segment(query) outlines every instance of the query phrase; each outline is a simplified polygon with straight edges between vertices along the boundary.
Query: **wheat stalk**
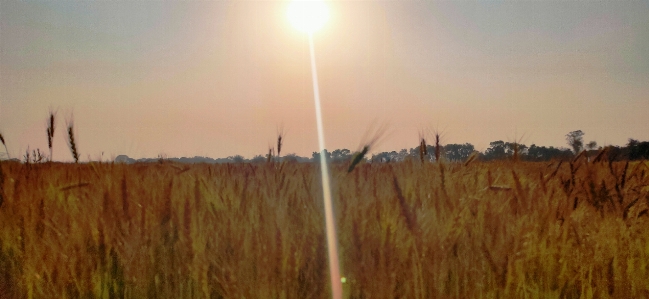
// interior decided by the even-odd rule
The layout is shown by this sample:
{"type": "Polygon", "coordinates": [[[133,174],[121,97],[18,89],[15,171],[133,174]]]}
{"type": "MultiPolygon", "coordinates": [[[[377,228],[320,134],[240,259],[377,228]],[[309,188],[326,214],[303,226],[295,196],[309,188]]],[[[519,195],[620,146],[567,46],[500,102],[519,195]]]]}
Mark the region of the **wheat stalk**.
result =
{"type": "Polygon", "coordinates": [[[283,139],[285,135],[284,133],[283,126],[278,130],[277,136],[278,134],[277,141],[277,159],[279,160],[281,156],[281,152],[283,139]]]}
{"type": "Polygon", "coordinates": [[[393,187],[397,196],[401,214],[405,220],[407,229],[413,234],[418,232],[419,230],[417,225],[416,216],[406,202],[405,197],[404,199],[403,193],[398,183],[397,177],[393,173],[393,187]]]}
{"type": "Polygon", "coordinates": [[[467,166],[478,157],[478,152],[476,151],[474,151],[467,159],[465,163],[464,162],[464,166],[467,166]]]}
{"type": "Polygon", "coordinates": [[[31,160],[31,155],[29,149],[29,145],[26,151],[24,157],[23,155],[24,161],[25,164],[29,164],[31,160]]]}
{"type": "Polygon", "coordinates": [[[578,160],[583,156],[585,156],[586,152],[585,150],[580,152],[573,158],[572,163],[574,163],[578,160]]]}
{"type": "Polygon", "coordinates": [[[514,142],[514,146],[513,161],[516,162],[518,161],[519,157],[519,147],[518,142],[514,142]]]}
{"type": "MultiPolygon", "coordinates": [[[[387,125],[383,124],[375,131],[372,138],[368,142],[364,142],[364,145],[362,149],[354,155],[352,160],[348,169],[348,173],[351,173],[357,164],[359,164],[364,158],[374,145],[376,145],[385,135],[387,129],[387,125]]],[[[364,136],[368,136],[372,129],[371,125],[370,127],[364,136]]]]}
{"type": "Polygon", "coordinates": [[[56,113],[50,110],[49,116],[47,124],[47,129],[48,145],[50,153],[50,162],[52,162],[53,154],[53,140],[55,128],[55,115],[56,113]]]}
{"type": "Polygon", "coordinates": [[[525,138],[525,133],[521,136],[522,137],[517,139],[515,136],[514,141],[513,147],[514,145],[513,151],[513,155],[512,160],[515,162],[519,161],[520,155],[520,144],[522,143],[524,136],[525,138]]]}
{"type": "Polygon", "coordinates": [[[282,139],[282,136],[280,135],[278,135],[277,144],[277,157],[280,158],[281,156],[282,139]]]}
{"type": "Polygon", "coordinates": [[[267,158],[267,163],[271,163],[272,161],[273,154],[274,152],[274,148],[270,147],[269,146],[267,158]]]}
{"type": "Polygon", "coordinates": [[[75,161],[75,163],[78,163],[79,157],[79,155],[75,141],[73,126],[73,121],[71,120],[67,123],[68,139],[68,144],[70,148],[71,152],[72,155],[75,161]]]}
{"type": "Polygon", "coordinates": [[[10,157],[8,151],[3,135],[0,132],[0,141],[1,141],[5,148],[8,159],[10,159],[10,157]]]}
{"type": "Polygon", "coordinates": [[[369,150],[369,146],[367,145],[363,147],[363,148],[361,151],[356,153],[353,158],[351,163],[348,169],[348,173],[350,173],[361,160],[362,160],[369,150]]]}
{"type": "Polygon", "coordinates": [[[419,135],[420,142],[419,151],[420,159],[423,165],[424,162],[425,164],[425,158],[428,154],[427,149],[427,145],[424,137],[422,132],[420,132],[419,135]]]}
{"type": "Polygon", "coordinates": [[[603,161],[606,157],[608,153],[609,149],[609,147],[604,147],[603,149],[599,151],[598,155],[592,160],[592,163],[595,163],[603,161]]]}
{"type": "Polygon", "coordinates": [[[435,156],[436,162],[440,162],[441,150],[440,139],[440,135],[438,131],[437,130],[434,134],[435,140],[435,156]]]}

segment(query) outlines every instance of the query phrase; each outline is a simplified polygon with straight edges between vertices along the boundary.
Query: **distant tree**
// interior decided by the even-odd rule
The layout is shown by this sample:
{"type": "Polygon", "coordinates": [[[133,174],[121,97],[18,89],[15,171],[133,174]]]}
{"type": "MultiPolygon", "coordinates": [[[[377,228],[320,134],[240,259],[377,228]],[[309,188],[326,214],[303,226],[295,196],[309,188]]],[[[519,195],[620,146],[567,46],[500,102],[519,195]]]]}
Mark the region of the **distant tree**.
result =
{"type": "MultiPolygon", "coordinates": [[[[501,140],[490,142],[490,146],[481,157],[485,160],[497,160],[508,159],[512,158],[516,154],[518,155],[517,158],[522,159],[528,159],[527,155],[531,148],[529,148],[524,144],[513,142],[505,142],[501,140]]],[[[539,149],[534,145],[536,150],[539,149]]],[[[534,154],[538,154],[538,152],[534,154]]]]}
{"type": "MultiPolygon", "coordinates": [[[[313,152],[311,161],[314,162],[319,162],[320,160],[320,152],[313,152]]],[[[325,149],[324,151],[325,153],[326,161],[331,161],[331,153],[329,152],[325,149]]]]}
{"type": "Polygon", "coordinates": [[[398,159],[398,154],[395,150],[391,152],[382,152],[378,154],[374,154],[371,159],[374,162],[396,162],[398,159]]]}
{"type": "Polygon", "coordinates": [[[517,149],[519,157],[524,155],[528,152],[528,147],[524,144],[506,142],[504,146],[505,146],[505,153],[507,157],[513,157],[516,150],[517,147],[517,149]]]}
{"type": "Polygon", "coordinates": [[[333,162],[342,162],[347,161],[352,158],[352,154],[350,150],[346,149],[335,149],[331,154],[332,163],[333,162]]]}
{"type": "Polygon", "coordinates": [[[215,161],[214,159],[206,157],[199,156],[195,156],[193,157],[169,158],[168,159],[169,161],[183,163],[214,163],[215,161]]]}
{"type": "Polygon", "coordinates": [[[568,149],[561,149],[552,147],[538,146],[532,144],[527,150],[522,157],[526,160],[531,161],[548,161],[554,159],[568,159],[572,156],[572,152],[568,149]]]}
{"type": "Polygon", "coordinates": [[[433,145],[428,144],[426,147],[426,150],[428,154],[429,158],[430,161],[434,161],[435,155],[435,146],[433,145]]]}
{"type": "Polygon", "coordinates": [[[490,142],[490,147],[486,149],[484,154],[483,157],[485,160],[496,160],[503,159],[507,157],[505,146],[505,142],[501,140],[496,141],[490,142]]]}
{"type": "Polygon", "coordinates": [[[401,149],[398,154],[398,156],[397,160],[400,161],[405,161],[407,156],[409,156],[409,153],[407,149],[401,149]]]}
{"type": "MultiPolygon", "coordinates": [[[[419,159],[420,151],[420,147],[419,145],[408,150],[409,149],[402,149],[399,153],[393,152],[398,155],[398,158],[395,159],[401,161],[411,158],[415,158],[419,159]]],[[[435,146],[431,145],[426,145],[426,154],[424,158],[425,160],[432,161],[434,160],[434,156],[435,146]]],[[[388,156],[392,153],[384,152],[382,157],[388,156]]]]}
{"type": "Polygon", "coordinates": [[[399,153],[395,151],[390,151],[392,152],[389,152],[390,161],[393,162],[398,162],[399,160],[399,153]]]}
{"type": "Polygon", "coordinates": [[[641,142],[637,140],[633,139],[629,139],[626,149],[629,160],[649,159],[649,141],[641,142]]]}
{"type": "Polygon", "coordinates": [[[534,144],[532,144],[529,148],[526,156],[525,157],[526,160],[535,161],[542,161],[544,157],[543,154],[542,147],[539,147],[534,144]]]}
{"type": "Polygon", "coordinates": [[[288,154],[283,157],[282,156],[282,161],[285,162],[292,163],[296,163],[300,161],[300,157],[295,154],[296,153],[292,153],[288,154]]]}
{"type": "Polygon", "coordinates": [[[263,155],[255,155],[250,161],[250,163],[265,163],[267,161],[267,157],[266,157],[263,155]]]}
{"type": "Polygon", "coordinates": [[[414,157],[418,157],[419,155],[419,147],[413,147],[415,148],[410,148],[408,152],[408,156],[414,157]]]}
{"type": "Polygon", "coordinates": [[[586,134],[581,131],[582,130],[576,130],[578,131],[573,131],[567,134],[566,137],[567,142],[572,148],[575,154],[577,154],[582,150],[583,146],[583,136],[586,134]]]}
{"type": "Polygon", "coordinates": [[[115,163],[123,163],[130,164],[135,163],[135,159],[131,158],[126,155],[118,155],[114,160],[115,163]]]}
{"type": "Polygon", "coordinates": [[[585,146],[587,150],[591,151],[592,150],[596,150],[597,148],[597,142],[595,141],[590,141],[590,142],[585,145],[587,146],[585,146]]]}
{"type": "Polygon", "coordinates": [[[464,161],[473,153],[475,149],[473,145],[469,143],[463,144],[448,144],[443,147],[444,148],[443,152],[446,158],[452,161],[464,161]]]}
{"type": "Polygon", "coordinates": [[[373,163],[376,162],[389,162],[389,156],[387,152],[380,152],[382,153],[374,154],[372,155],[371,160],[373,163]]]}
{"type": "Polygon", "coordinates": [[[245,158],[243,156],[239,155],[234,155],[236,156],[229,156],[227,159],[232,162],[237,163],[241,163],[245,162],[245,158]]]}

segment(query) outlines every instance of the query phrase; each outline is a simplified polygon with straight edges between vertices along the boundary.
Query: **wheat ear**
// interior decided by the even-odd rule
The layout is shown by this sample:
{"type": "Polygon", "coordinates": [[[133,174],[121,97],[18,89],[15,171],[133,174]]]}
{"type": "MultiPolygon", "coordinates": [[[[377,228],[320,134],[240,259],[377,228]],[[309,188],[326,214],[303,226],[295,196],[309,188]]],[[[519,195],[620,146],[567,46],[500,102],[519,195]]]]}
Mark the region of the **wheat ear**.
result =
{"type": "Polygon", "coordinates": [[[47,129],[48,145],[50,153],[50,162],[52,162],[53,154],[53,140],[55,128],[55,113],[51,111],[50,112],[50,113],[47,124],[48,125],[47,129]]]}
{"type": "Polygon", "coordinates": [[[72,155],[75,161],[75,163],[78,163],[79,158],[79,154],[77,150],[77,146],[75,142],[74,132],[73,127],[73,122],[71,121],[69,122],[68,123],[68,144],[70,148],[71,152],[72,155]]]}
{"type": "Polygon", "coordinates": [[[4,138],[0,132],[0,140],[4,146],[5,148],[8,159],[11,159],[9,155],[8,150],[6,146],[6,144],[4,138]]]}

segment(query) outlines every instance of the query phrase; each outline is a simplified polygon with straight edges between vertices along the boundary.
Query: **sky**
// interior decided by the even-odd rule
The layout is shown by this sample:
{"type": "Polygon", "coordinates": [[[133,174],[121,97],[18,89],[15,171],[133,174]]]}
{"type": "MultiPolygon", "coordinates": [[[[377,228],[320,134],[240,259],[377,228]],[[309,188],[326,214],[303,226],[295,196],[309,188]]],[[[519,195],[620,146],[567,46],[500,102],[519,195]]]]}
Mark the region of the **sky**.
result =
{"type": "MultiPolygon", "coordinates": [[[[54,160],[71,161],[64,129],[67,120],[73,119],[80,159],[109,159],[123,153],[133,158],[199,156],[218,158],[240,154],[247,158],[266,153],[275,142],[280,127],[286,132],[282,152],[311,157],[318,147],[307,35],[291,27],[286,15],[287,1],[4,1],[0,1],[0,129],[12,157],[22,156],[27,148],[47,151],[46,122],[50,109],[57,111],[57,127],[54,138],[54,160]]],[[[482,1],[330,1],[330,21],[313,35],[327,148],[359,150],[370,128],[386,123],[389,133],[372,151],[377,152],[416,147],[420,132],[440,131],[443,143],[472,143],[481,151],[497,140],[567,148],[565,134],[582,129],[586,142],[593,140],[600,145],[625,145],[629,137],[649,141],[649,1],[482,1]]]]}

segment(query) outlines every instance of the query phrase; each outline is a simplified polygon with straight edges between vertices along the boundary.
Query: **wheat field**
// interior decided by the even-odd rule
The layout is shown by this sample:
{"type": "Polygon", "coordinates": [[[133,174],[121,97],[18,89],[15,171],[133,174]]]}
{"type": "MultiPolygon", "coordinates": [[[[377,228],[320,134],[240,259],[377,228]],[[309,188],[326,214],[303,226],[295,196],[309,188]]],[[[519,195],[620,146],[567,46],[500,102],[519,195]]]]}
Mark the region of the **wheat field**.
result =
{"type": "MultiPolygon", "coordinates": [[[[0,167],[0,298],[329,298],[330,292],[319,165],[307,163],[227,164],[186,164],[162,163],[137,164],[89,163],[81,164],[1,162],[0,167]]],[[[649,298],[649,162],[591,162],[579,158],[572,162],[475,162],[468,164],[407,162],[388,164],[361,163],[349,174],[348,165],[332,164],[332,189],[345,298],[649,298]]]]}

